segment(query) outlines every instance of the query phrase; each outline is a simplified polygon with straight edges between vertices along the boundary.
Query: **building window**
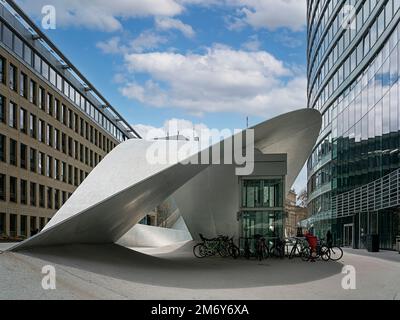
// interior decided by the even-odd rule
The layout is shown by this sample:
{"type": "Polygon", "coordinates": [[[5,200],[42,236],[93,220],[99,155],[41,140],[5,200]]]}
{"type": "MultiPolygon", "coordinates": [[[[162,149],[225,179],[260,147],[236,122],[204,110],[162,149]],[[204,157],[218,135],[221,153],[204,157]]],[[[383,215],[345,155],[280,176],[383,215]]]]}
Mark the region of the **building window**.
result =
{"type": "Polygon", "coordinates": [[[48,107],[47,111],[49,115],[53,116],[53,97],[49,92],[47,95],[47,109],[48,107]]]}
{"type": "Polygon", "coordinates": [[[67,170],[67,164],[64,162],[62,162],[61,169],[61,180],[66,183],[67,182],[67,178],[66,174],[67,170]]]}
{"type": "Polygon", "coordinates": [[[39,185],[39,206],[43,208],[45,207],[45,187],[43,185],[39,185]]]}
{"type": "Polygon", "coordinates": [[[46,169],[46,173],[47,177],[53,177],[52,166],[52,157],[48,156],[47,155],[46,169]]]}
{"type": "Polygon", "coordinates": [[[75,186],[78,186],[79,184],[78,169],[79,168],[74,168],[74,180],[75,186]]]}
{"type": "Polygon", "coordinates": [[[17,141],[10,139],[10,164],[14,166],[17,166],[17,141]]]}
{"type": "Polygon", "coordinates": [[[79,145],[78,141],[74,141],[75,158],[77,161],[79,158],[79,145]]]}
{"type": "Polygon", "coordinates": [[[30,136],[35,139],[36,137],[36,116],[32,114],[30,114],[29,128],[30,136]]]}
{"type": "Polygon", "coordinates": [[[67,137],[65,133],[62,133],[61,136],[62,151],[65,155],[67,152],[67,144],[66,146],[67,140],[66,142],[67,138],[67,137]]]}
{"type": "Polygon", "coordinates": [[[62,103],[62,108],[61,117],[60,121],[65,125],[67,126],[68,119],[67,116],[67,110],[68,110],[66,106],[63,104],[62,103]]]}
{"type": "Polygon", "coordinates": [[[45,125],[44,121],[43,121],[39,119],[38,132],[38,137],[39,141],[45,143],[45,125]]]}
{"type": "Polygon", "coordinates": [[[9,88],[14,91],[17,91],[17,70],[15,66],[11,64],[10,63],[9,70],[9,88]]]}
{"type": "Polygon", "coordinates": [[[47,133],[46,131],[47,135],[46,140],[48,146],[53,146],[53,139],[52,126],[48,124],[47,127],[47,133]]]}
{"type": "Polygon", "coordinates": [[[27,75],[22,72],[21,71],[20,78],[20,95],[26,98],[27,98],[27,84],[28,80],[27,75]]]}
{"type": "Polygon", "coordinates": [[[68,137],[68,155],[71,157],[73,157],[73,139],[70,137],[68,137]]]}
{"type": "Polygon", "coordinates": [[[5,97],[1,95],[0,96],[0,122],[4,123],[6,122],[6,118],[5,101],[5,97]]]}
{"type": "Polygon", "coordinates": [[[15,214],[10,214],[10,237],[15,238],[17,235],[17,215],[15,214]]]}
{"type": "Polygon", "coordinates": [[[24,133],[27,133],[27,111],[25,109],[21,108],[20,109],[20,131],[24,133]]]}
{"type": "Polygon", "coordinates": [[[4,135],[0,134],[0,161],[2,162],[6,162],[6,137],[4,135]]]}
{"type": "Polygon", "coordinates": [[[6,78],[5,75],[6,73],[5,72],[6,62],[4,58],[0,56],[0,83],[6,84],[5,83],[6,78]]]}
{"type": "Polygon", "coordinates": [[[27,169],[27,147],[26,145],[21,143],[20,146],[20,167],[23,169],[27,169]]]}
{"type": "Polygon", "coordinates": [[[27,203],[27,181],[23,180],[20,180],[20,200],[21,204],[26,205],[27,203]]]}
{"type": "Polygon", "coordinates": [[[54,132],[54,145],[55,149],[60,150],[60,131],[57,129],[55,129],[54,132]]]}
{"type": "Polygon", "coordinates": [[[13,177],[10,177],[10,202],[17,203],[17,178],[13,177]]]}
{"type": "Polygon", "coordinates": [[[44,217],[40,217],[40,222],[39,220],[40,224],[40,230],[42,230],[45,226],[46,225],[45,218],[44,217]]]}
{"type": "Polygon", "coordinates": [[[36,183],[31,182],[30,185],[30,205],[32,206],[36,206],[37,204],[37,200],[36,183]]]}
{"type": "Polygon", "coordinates": [[[26,237],[27,235],[27,216],[23,215],[20,218],[20,234],[21,236],[26,237]]]}
{"type": "Polygon", "coordinates": [[[39,107],[43,110],[45,110],[45,90],[41,87],[39,87],[39,107]]]}
{"type": "Polygon", "coordinates": [[[47,187],[47,208],[49,209],[53,209],[53,191],[51,187],[47,187]]]}
{"type": "Polygon", "coordinates": [[[62,205],[66,203],[65,202],[67,201],[67,193],[64,191],[62,191],[62,205]]]}
{"type": "Polygon", "coordinates": [[[10,101],[9,106],[9,126],[13,128],[17,128],[17,108],[16,104],[10,101]]]}
{"type": "Polygon", "coordinates": [[[55,178],[56,180],[60,180],[60,161],[56,159],[55,158],[54,164],[55,170],[54,168],[55,174],[55,178]]]}
{"type": "Polygon", "coordinates": [[[6,201],[6,176],[4,174],[0,174],[0,200],[2,201],[6,201]]]}
{"type": "Polygon", "coordinates": [[[60,192],[57,188],[55,191],[54,198],[55,196],[55,208],[57,211],[60,207],[60,192]]]}
{"type": "Polygon", "coordinates": [[[4,213],[0,213],[0,236],[2,236],[6,234],[6,214],[4,213]]]}
{"type": "Polygon", "coordinates": [[[31,148],[30,149],[30,168],[31,172],[36,172],[36,167],[37,151],[35,149],[31,148]]]}
{"type": "Polygon", "coordinates": [[[45,157],[44,153],[40,152],[38,154],[38,168],[39,172],[41,175],[45,175],[45,157]]]}
{"type": "Polygon", "coordinates": [[[73,169],[72,165],[68,165],[68,183],[71,185],[73,185],[73,169]]]}
{"type": "Polygon", "coordinates": [[[57,120],[60,121],[60,116],[61,112],[60,107],[60,101],[57,99],[55,99],[54,110],[54,115],[57,120]]]}
{"type": "Polygon", "coordinates": [[[37,103],[37,87],[36,82],[35,82],[32,80],[30,80],[29,101],[32,103],[36,105],[37,103]]]}

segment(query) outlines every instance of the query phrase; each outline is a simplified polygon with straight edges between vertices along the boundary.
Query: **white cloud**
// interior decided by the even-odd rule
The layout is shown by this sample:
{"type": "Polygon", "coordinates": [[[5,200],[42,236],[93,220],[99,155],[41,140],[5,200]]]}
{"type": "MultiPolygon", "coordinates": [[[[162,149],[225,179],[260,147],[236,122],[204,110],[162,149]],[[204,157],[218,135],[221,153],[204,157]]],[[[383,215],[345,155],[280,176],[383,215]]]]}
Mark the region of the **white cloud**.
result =
{"type": "Polygon", "coordinates": [[[284,27],[291,29],[293,31],[299,31],[304,29],[306,22],[306,0],[226,0],[227,4],[237,7],[237,15],[231,18],[228,23],[228,27],[231,29],[238,29],[242,28],[247,24],[257,29],[264,28],[273,31],[279,28],[284,27]]]}
{"type": "MultiPolygon", "coordinates": [[[[42,17],[41,10],[44,5],[55,5],[57,12],[57,26],[68,26],[83,27],[92,29],[112,32],[122,29],[121,19],[152,16],[157,17],[175,17],[181,14],[190,6],[221,7],[233,8],[237,12],[229,18],[228,28],[233,29],[240,29],[247,25],[257,28],[266,28],[272,31],[284,26],[294,31],[302,30],[306,22],[306,0],[300,0],[115,0],[111,1],[107,0],[35,0],[17,0],[24,10],[38,17],[42,17]]],[[[187,36],[192,33],[191,27],[184,24],[179,20],[174,19],[170,22],[175,25],[174,29],[178,29],[187,36]]]]}
{"type": "Polygon", "coordinates": [[[130,44],[131,49],[135,52],[142,52],[155,49],[159,47],[159,45],[164,44],[168,41],[166,38],[151,31],[143,31],[137,38],[133,40],[130,44]]]}
{"type": "Polygon", "coordinates": [[[181,21],[180,20],[166,17],[161,18],[157,17],[155,21],[157,29],[165,31],[166,30],[179,30],[185,37],[189,38],[193,38],[195,35],[195,33],[193,29],[190,25],[185,24],[181,21]]]}
{"type": "Polygon", "coordinates": [[[249,40],[242,45],[243,48],[248,50],[251,51],[257,51],[259,50],[261,46],[261,42],[258,37],[258,35],[254,35],[250,37],[249,40]]]}
{"type": "Polygon", "coordinates": [[[303,72],[299,72],[298,68],[286,66],[272,55],[264,51],[249,52],[216,45],[209,49],[203,54],[184,54],[161,52],[156,52],[141,54],[125,54],[126,67],[130,75],[143,74],[148,76],[150,80],[143,84],[132,81],[125,86],[121,88],[121,93],[127,97],[148,105],[159,107],[175,107],[183,109],[190,113],[198,115],[208,112],[237,112],[252,115],[258,115],[266,118],[287,111],[306,106],[306,79],[303,72]]]}
{"type": "Polygon", "coordinates": [[[69,26],[82,27],[110,32],[122,29],[120,20],[124,18],[131,18],[153,16],[163,16],[172,17],[180,14],[185,8],[175,0],[115,0],[111,1],[107,0],[67,0],[18,0],[17,2],[29,13],[41,18],[41,10],[44,5],[54,5],[57,13],[57,26],[69,26]]]}
{"type": "Polygon", "coordinates": [[[110,54],[121,54],[123,55],[131,53],[141,53],[146,51],[151,50],[157,49],[160,45],[168,42],[167,38],[155,33],[150,30],[146,30],[141,33],[135,38],[126,42],[126,44],[122,42],[121,37],[113,37],[105,41],[99,41],[96,45],[103,53],[110,54]]]}

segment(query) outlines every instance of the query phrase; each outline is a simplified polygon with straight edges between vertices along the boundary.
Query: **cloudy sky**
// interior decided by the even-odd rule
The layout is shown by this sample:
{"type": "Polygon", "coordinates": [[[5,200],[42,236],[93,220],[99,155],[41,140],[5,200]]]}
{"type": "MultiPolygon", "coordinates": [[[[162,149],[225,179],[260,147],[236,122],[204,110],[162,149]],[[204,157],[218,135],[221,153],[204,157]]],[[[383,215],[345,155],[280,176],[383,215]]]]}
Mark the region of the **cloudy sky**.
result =
{"type": "MultiPolygon", "coordinates": [[[[143,132],[152,127],[165,127],[172,119],[176,119],[181,127],[229,129],[240,129],[246,127],[246,116],[252,125],[281,113],[300,108],[306,107],[306,32],[305,28],[306,0],[100,0],[16,0],[39,24],[42,19],[42,7],[51,4],[56,8],[57,29],[44,31],[69,58],[121,113],[130,123],[143,132]]],[[[305,184],[304,172],[296,184],[298,190],[305,184]]]]}

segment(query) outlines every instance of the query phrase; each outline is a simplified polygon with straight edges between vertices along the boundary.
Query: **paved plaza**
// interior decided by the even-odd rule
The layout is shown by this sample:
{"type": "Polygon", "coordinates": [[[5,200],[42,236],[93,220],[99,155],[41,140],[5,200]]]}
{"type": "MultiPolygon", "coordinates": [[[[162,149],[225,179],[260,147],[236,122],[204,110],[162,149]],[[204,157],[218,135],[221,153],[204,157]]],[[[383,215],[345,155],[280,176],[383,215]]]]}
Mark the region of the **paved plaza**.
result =
{"type": "MultiPolygon", "coordinates": [[[[400,255],[395,252],[383,252],[371,254],[358,250],[346,250],[341,262],[304,262],[299,259],[270,259],[260,262],[253,260],[222,258],[195,259],[191,251],[193,243],[184,243],[179,245],[162,248],[137,248],[133,250],[115,245],[80,245],[37,249],[20,253],[3,252],[0,256],[0,299],[395,299],[400,300],[400,255]],[[56,271],[56,290],[44,290],[41,285],[43,276],[41,268],[46,265],[53,265],[56,271]],[[343,268],[346,264],[352,266],[356,269],[356,290],[346,290],[342,289],[343,268]]],[[[1,244],[0,250],[6,249],[9,244],[1,244]]]]}

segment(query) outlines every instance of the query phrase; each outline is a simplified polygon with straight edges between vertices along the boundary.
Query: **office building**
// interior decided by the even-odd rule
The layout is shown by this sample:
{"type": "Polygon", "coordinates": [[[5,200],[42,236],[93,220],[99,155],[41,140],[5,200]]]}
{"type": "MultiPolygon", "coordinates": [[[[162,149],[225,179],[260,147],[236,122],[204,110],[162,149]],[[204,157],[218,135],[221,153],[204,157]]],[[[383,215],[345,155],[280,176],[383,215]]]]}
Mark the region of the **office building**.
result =
{"type": "Polygon", "coordinates": [[[400,55],[400,10],[400,1],[396,0],[331,1],[309,0],[307,4],[308,34],[308,107],[319,110],[323,116],[322,129],[316,145],[308,163],[309,220],[307,222],[319,236],[324,236],[328,229],[332,231],[335,242],[341,245],[364,248],[368,234],[378,234],[380,239],[380,247],[386,249],[395,249],[396,236],[400,235],[399,169],[400,165],[400,86],[399,77],[400,55]]]}
{"type": "Polygon", "coordinates": [[[85,179],[92,170],[116,145],[130,138],[139,138],[134,131],[110,104],[24,13],[13,1],[0,2],[0,238],[12,240],[23,239],[42,229],[85,179]]]}

